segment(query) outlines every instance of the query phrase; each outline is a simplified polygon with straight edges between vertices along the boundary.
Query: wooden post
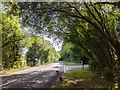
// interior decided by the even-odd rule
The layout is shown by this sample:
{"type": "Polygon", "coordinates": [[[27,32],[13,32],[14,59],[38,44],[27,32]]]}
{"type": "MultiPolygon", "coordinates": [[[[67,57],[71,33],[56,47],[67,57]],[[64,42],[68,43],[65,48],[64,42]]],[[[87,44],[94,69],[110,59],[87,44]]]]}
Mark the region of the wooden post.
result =
{"type": "Polygon", "coordinates": [[[58,75],[60,81],[62,81],[62,78],[59,71],[57,70],[56,72],[58,75]]]}

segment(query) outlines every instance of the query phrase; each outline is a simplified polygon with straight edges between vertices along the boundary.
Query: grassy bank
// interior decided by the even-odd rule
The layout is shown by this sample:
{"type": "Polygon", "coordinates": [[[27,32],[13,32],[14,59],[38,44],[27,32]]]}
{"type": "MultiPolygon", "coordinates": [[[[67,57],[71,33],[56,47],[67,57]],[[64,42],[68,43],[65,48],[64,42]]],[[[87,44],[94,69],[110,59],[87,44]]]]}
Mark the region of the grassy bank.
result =
{"type": "Polygon", "coordinates": [[[18,71],[28,69],[37,67],[41,67],[48,64],[52,64],[50,63],[45,63],[41,65],[37,65],[30,67],[32,66],[27,66],[27,65],[23,67],[19,68],[14,69],[16,68],[6,69],[4,71],[4,69],[0,71],[1,76],[3,74],[7,74],[18,71]]]}
{"type": "Polygon", "coordinates": [[[52,88],[107,88],[111,87],[112,83],[105,80],[101,77],[96,75],[96,74],[90,71],[89,68],[84,68],[86,69],[74,69],[67,72],[62,75],[63,81],[62,82],[58,81],[52,88]]]}
{"type": "Polygon", "coordinates": [[[74,61],[68,62],[69,61],[64,61],[64,64],[67,65],[81,65],[81,64],[74,61]]]}
{"type": "Polygon", "coordinates": [[[2,70],[1,69],[0,74],[6,74],[18,71],[27,69],[32,68],[30,66],[27,66],[19,68],[14,69],[14,68],[2,70]]]}

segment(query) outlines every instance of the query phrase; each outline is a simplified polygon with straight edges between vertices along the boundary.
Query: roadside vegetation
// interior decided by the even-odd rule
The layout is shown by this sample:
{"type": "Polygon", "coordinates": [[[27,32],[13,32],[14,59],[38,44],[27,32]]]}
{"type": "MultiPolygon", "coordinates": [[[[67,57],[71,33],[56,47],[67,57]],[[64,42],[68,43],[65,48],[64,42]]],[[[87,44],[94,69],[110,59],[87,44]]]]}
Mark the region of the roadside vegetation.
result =
{"type": "Polygon", "coordinates": [[[68,62],[70,61],[64,61],[64,64],[67,65],[71,66],[72,65],[81,65],[81,63],[78,63],[74,61],[68,62]]]}
{"type": "Polygon", "coordinates": [[[20,68],[16,68],[6,69],[1,70],[0,72],[1,76],[3,74],[7,74],[18,71],[28,69],[32,67],[26,65],[26,66],[20,68]]]}
{"type": "Polygon", "coordinates": [[[113,86],[113,82],[110,82],[106,80],[105,79],[103,76],[97,75],[97,74],[92,72],[89,68],[84,68],[86,69],[78,68],[80,69],[76,69],[70,70],[63,74],[62,77],[63,81],[61,82],[62,81],[57,81],[55,85],[52,86],[52,88],[108,88],[108,89],[112,87],[113,86]]]}
{"type": "Polygon", "coordinates": [[[48,2],[50,3],[44,2],[17,2],[19,3],[11,2],[4,2],[0,8],[2,8],[0,13],[2,17],[0,20],[0,26],[2,26],[2,43],[0,43],[2,50],[2,65],[3,69],[17,68],[24,67],[26,64],[32,66],[38,65],[38,63],[42,64],[46,63],[50,63],[56,61],[60,57],[59,54],[60,54],[63,59],[70,62],[75,61],[80,62],[81,57],[85,57],[89,58],[89,63],[91,71],[96,73],[99,75],[105,76],[108,81],[112,81],[117,84],[120,89],[120,2],[101,2],[97,1],[95,2],[79,2],[81,3],[75,2],[48,2]],[[47,41],[42,38],[43,35],[46,35],[50,37],[55,37],[53,38],[58,39],[63,42],[62,49],[59,53],[55,52],[54,48],[47,41]],[[23,48],[27,48],[28,52],[25,55],[25,59],[22,55],[23,48]],[[23,29],[27,27],[27,30],[23,29]]]}
{"type": "MultiPolygon", "coordinates": [[[[59,61],[58,60],[60,56],[58,52],[57,53],[55,49],[50,42],[45,40],[42,36],[39,36],[34,33],[33,34],[31,29],[28,29],[27,31],[23,28],[21,28],[21,25],[19,21],[19,17],[18,16],[14,16],[10,14],[9,14],[6,12],[2,12],[4,11],[0,10],[0,16],[1,14],[2,18],[0,18],[1,23],[0,24],[2,31],[2,43],[0,43],[0,48],[2,48],[2,56],[0,62],[1,60],[0,73],[4,74],[5,73],[12,72],[17,70],[26,69],[32,67],[41,65],[49,63],[53,63],[57,61],[59,61]]],[[[8,9],[8,12],[11,10],[12,9],[8,9]]],[[[5,7],[4,5],[3,7],[5,7]]]]}

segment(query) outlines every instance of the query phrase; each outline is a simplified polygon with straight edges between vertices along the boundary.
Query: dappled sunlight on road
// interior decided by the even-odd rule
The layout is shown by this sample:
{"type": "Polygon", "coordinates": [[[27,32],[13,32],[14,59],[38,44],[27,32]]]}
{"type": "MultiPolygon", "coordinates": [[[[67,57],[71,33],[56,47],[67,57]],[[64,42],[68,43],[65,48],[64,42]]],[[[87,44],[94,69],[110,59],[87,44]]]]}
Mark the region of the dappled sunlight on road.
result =
{"type": "Polygon", "coordinates": [[[43,88],[50,87],[54,81],[55,79],[56,81],[57,75],[56,70],[60,70],[62,66],[60,63],[52,63],[54,64],[50,64],[42,67],[37,67],[29,69],[23,70],[17,72],[11,73],[7,75],[2,76],[3,80],[3,84],[1,86],[4,88],[43,88]]]}

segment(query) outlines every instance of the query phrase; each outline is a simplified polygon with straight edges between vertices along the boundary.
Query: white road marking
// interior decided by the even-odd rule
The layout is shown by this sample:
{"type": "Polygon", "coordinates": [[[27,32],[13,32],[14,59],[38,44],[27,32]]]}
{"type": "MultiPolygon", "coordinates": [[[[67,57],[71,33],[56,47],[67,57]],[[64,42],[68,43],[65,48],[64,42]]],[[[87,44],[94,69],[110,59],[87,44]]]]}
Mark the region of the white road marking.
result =
{"type": "Polygon", "coordinates": [[[66,72],[68,70],[66,66],[64,64],[64,72],[66,72]]]}
{"type": "Polygon", "coordinates": [[[35,73],[30,73],[29,75],[37,74],[39,72],[33,72],[35,73]]]}
{"type": "Polygon", "coordinates": [[[0,85],[0,87],[1,87],[14,82],[18,80],[16,79],[13,80],[7,83],[0,85]]]}

